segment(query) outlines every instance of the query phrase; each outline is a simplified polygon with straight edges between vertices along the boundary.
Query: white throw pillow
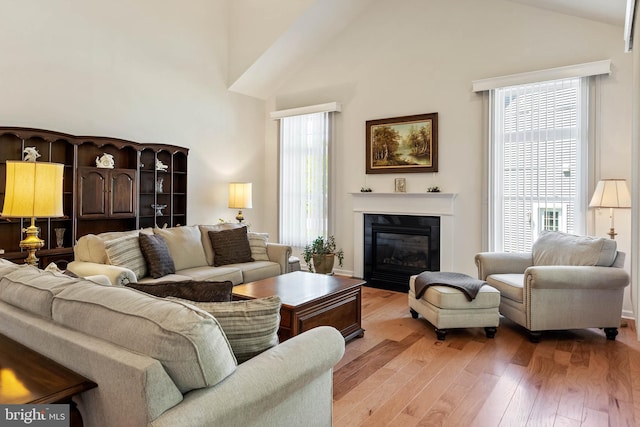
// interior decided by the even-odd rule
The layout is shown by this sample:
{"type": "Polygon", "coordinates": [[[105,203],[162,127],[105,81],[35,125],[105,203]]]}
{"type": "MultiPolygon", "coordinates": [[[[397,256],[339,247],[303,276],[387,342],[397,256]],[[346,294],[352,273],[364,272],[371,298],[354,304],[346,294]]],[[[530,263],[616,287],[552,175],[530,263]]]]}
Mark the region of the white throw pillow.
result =
{"type": "Polygon", "coordinates": [[[174,263],[176,272],[182,270],[195,267],[199,267],[208,265],[202,243],[200,230],[198,226],[182,226],[165,229],[155,228],[154,233],[163,237],[166,243],[174,263]]]}

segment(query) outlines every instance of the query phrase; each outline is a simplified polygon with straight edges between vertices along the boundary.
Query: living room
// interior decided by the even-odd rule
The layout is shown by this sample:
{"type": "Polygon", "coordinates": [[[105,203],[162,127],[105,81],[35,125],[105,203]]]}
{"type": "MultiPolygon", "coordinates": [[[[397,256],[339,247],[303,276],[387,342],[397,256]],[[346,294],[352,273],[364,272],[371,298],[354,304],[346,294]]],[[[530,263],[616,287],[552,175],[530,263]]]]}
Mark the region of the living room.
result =
{"type": "MultiPolygon", "coordinates": [[[[342,274],[355,271],[352,194],[365,185],[377,192],[393,192],[395,177],[406,177],[406,191],[420,193],[433,186],[456,195],[451,270],[475,276],[474,255],[483,249],[483,135],[486,131],[482,94],[472,93],[473,80],[611,59],[611,74],[599,77],[594,178],[625,178],[634,195],[639,159],[633,143],[637,106],[638,52],[624,53],[623,20],[611,23],[504,0],[431,0],[373,1],[251,0],[135,1],[68,1],[49,2],[0,0],[2,12],[0,75],[2,125],[49,129],[73,134],[116,137],[146,143],[168,143],[189,148],[188,224],[215,224],[219,218],[232,220],[236,213],[226,206],[229,181],[253,181],[253,208],[243,212],[252,229],[278,236],[278,125],[268,117],[271,111],[339,101],[343,112],[336,114],[334,158],[334,233],[346,254],[342,274]],[[365,122],[369,120],[435,112],[439,114],[439,172],[423,174],[365,174],[365,122]],[[292,28],[301,31],[313,16],[326,19],[325,34],[313,33],[307,51],[271,68],[259,59],[282,39],[296,41],[292,28]],[[258,78],[255,92],[239,84],[258,78]]],[[[638,227],[631,210],[617,210],[616,214],[617,248],[628,253],[627,270],[637,267],[638,227]]],[[[607,210],[589,210],[589,234],[605,237],[610,224],[607,210]]],[[[636,317],[628,287],[623,310],[625,317],[636,317]]]]}

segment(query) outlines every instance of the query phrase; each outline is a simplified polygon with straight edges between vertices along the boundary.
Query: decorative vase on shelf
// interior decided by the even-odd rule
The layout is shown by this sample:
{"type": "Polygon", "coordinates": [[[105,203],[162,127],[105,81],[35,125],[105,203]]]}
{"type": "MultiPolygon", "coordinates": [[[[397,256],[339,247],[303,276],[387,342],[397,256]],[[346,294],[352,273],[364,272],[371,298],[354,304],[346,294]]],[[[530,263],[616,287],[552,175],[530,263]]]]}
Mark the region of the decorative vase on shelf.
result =
{"type": "Polygon", "coordinates": [[[64,244],[64,236],[66,229],[64,228],[55,228],[56,242],[57,248],[62,248],[64,244]]]}
{"type": "Polygon", "coordinates": [[[156,192],[160,193],[163,192],[163,182],[164,178],[157,178],[156,183],[156,192]]]}

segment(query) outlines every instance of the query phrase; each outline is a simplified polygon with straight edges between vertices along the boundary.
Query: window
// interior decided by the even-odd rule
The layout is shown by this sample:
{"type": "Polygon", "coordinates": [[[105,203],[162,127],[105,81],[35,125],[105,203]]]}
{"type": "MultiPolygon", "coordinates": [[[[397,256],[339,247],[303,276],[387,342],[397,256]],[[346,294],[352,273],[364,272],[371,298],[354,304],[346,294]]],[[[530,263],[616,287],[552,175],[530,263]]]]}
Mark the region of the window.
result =
{"type": "Polygon", "coordinates": [[[493,119],[491,123],[490,149],[492,153],[490,181],[495,191],[491,192],[490,237],[494,250],[510,252],[528,252],[541,230],[553,230],[580,234],[584,232],[586,211],[585,199],[587,178],[586,160],[587,156],[588,78],[569,78],[493,89],[490,94],[491,111],[493,119]]]}
{"type": "Polygon", "coordinates": [[[296,247],[303,247],[317,237],[329,235],[329,202],[330,198],[329,183],[329,150],[332,112],[322,111],[308,114],[302,114],[280,117],[280,154],[279,201],[279,242],[296,247]]]}

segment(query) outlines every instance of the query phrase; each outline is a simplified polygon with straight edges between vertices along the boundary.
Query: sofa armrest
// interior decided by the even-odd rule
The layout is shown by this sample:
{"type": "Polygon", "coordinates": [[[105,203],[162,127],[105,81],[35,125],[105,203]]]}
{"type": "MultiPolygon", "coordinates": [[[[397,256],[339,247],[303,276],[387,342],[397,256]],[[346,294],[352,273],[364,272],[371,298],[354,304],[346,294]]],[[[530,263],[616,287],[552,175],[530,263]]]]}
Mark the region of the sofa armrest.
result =
{"type": "Polygon", "coordinates": [[[532,253],[516,253],[494,252],[482,252],[475,255],[475,262],[478,269],[478,279],[485,280],[489,275],[496,274],[522,274],[529,267],[533,265],[532,253]]]}
{"type": "Polygon", "coordinates": [[[296,336],[239,365],[235,372],[214,387],[195,390],[185,395],[183,401],[150,423],[155,427],[184,426],[248,426],[271,425],[331,425],[332,387],[332,369],[344,354],[344,338],[334,327],[320,326],[296,336]],[[321,420],[313,417],[326,417],[321,420]]]}
{"type": "Polygon", "coordinates": [[[281,274],[289,273],[289,265],[288,260],[291,255],[292,251],[291,246],[277,243],[271,243],[267,242],[267,254],[270,261],[280,264],[281,270],[281,274]]]}
{"type": "Polygon", "coordinates": [[[628,285],[630,280],[628,273],[622,268],[594,266],[532,266],[525,271],[524,282],[525,289],[622,289],[628,285]]]}
{"type": "Polygon", "coordinates": [[[95,263],[86,261],[73,261],[68,264],[67,269],[77,275],[82,277],[100,275],[107,276],[112,285],[123,286],[129,283],[136,283],[137,279],[135,273],[128,268],[112,265],[95,263]]]}

